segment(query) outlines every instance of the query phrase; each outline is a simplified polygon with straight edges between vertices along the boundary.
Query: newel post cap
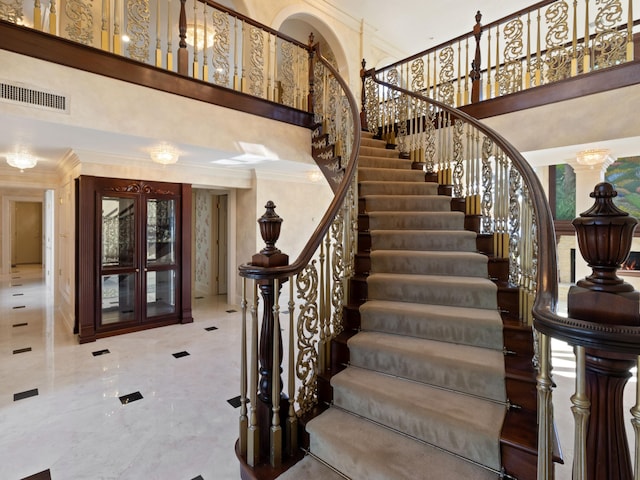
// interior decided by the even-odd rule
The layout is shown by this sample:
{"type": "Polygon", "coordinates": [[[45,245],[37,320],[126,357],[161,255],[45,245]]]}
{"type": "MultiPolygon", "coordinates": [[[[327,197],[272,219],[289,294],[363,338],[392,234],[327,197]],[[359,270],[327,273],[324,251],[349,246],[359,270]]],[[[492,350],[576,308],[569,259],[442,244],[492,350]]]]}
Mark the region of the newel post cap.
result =
{"type": "Polygon", "coordinates": [[[269,200],[265,206],[266,211],[257,221],[259,225],[261,235],[266,245],[261,251],[252,257],[252,264],[256,266],[267,267],[283,266],[288,265],[288,256],[280,251],[275,245],[280,235],[281,227],[283,220],[275,211],[276,206],[273,201],[269,200]]]}

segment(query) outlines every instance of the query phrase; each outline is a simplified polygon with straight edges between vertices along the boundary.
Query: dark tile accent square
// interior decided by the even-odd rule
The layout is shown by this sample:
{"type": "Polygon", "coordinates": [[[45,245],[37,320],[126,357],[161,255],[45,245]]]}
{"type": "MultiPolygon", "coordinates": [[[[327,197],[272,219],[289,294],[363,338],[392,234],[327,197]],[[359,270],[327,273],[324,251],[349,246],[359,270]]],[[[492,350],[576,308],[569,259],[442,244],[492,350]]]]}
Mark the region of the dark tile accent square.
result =
{"type": "Polygon", "coordinates": [[[101,350],[100,350],[92,352],[93,357],[103,355],[105,354],[109,354],[111,352],[107,349],[103,349],[101,350]]]}
{"type": "Polygon", "coordinates": [[[226,310],[226,313],[234,313],[238,311],[234,309],[229,309],[231,310],[226,310]]]}
{"type": "Polygon", "coordinates": [[[20,284],[13,284],[10,286],[15,287],[20,287],[24,285],[20,284]]]}
{"type": "Polygon", "coordinates": [[[219,329],[217,328],[219,327],[212,326],[210,327],[206,327],[205,330],[207,331],[211,331],[219,329]]]}
{"type": "Polygon", "coordinates": [[[23,293],[14,293],[16,294],[11,295],[15,297],[16,296],[22,296],[25,294],[23,293]]]}
{"type": "Polygon", "coordinates": [[[24,305],[20,305],[22,306],[17,306],[11,307],[14,309],[22,309],[27,307],[24,305]]]}
{"type": "Polygon", "coordinates": [[[28,324],[29,323],[26,322],[22,323],[14,324],[13,327],[18,327],[27,326],[28,324]]]}
{"type": "Polygon", "coordinates": [[[37,396],[39,393],[37,388],[36,388],[34,389],[33,389],[17,393],[14,394],[14,401],[16,401],[28,398],[33,396],[37,396]]]}
{"type": "Polygon", "coordinates": [[[196,296],[195,299],[202,299],[205,297],[203,296],[196,296]]]}
{"type": "Polygon", "coordinates": [[[48,468],[47,470],[31,475],[20,480],[51,480],[51,476],[50,471],[48,468]]]}
{"type": "Polygon", "coordinates": [[[179,358],[191,355],[186,351],[182,351],[180,352],[174,353],[172,354],[175,358],[179,358]]]}
{"type": "Polygon", "coordinates": [[[124,395],[119,397],[119,398],[122,404],[125,405],[134,401],[135,401],[139,400],[144,398],[143,397],[139,391],[124,395]]]}
{"type": "Polygon", "coordinates": [[[200,475],[197,476],[192,479],[193,480],[204,480],[204,478],[200,475]]]}
{"type": "MultiPolygon", "coordinates": [[[[232,398],[226,401],[231,405],[231,406],[235,408],[239,408],[241,405],[241,399],[240,395],[237,396],[232,398]]],[[[249,403],[249,398],[247,398],[247,403],[249,403]]]]}
{"type": "Polygon", "coordinates": [[[13,354],[25,353],[26,352],[32,351],[32,349],[31,347],[27,347],[25,348],[24,348],[13,350],[13,354]]]}

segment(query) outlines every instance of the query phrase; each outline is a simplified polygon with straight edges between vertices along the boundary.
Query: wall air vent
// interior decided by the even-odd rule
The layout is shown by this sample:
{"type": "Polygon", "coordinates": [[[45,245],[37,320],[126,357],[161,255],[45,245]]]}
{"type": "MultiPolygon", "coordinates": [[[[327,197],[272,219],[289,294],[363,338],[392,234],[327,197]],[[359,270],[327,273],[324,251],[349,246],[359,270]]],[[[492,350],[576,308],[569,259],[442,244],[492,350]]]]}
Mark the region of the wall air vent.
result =
{"type": "Polygon", "coordinates": [[[0,101],[34,107],[61,112],[69,113],[69,101],[67,97],[49,92],[27,85],[14,82],[9,82],[0,80],[0,101]]]}

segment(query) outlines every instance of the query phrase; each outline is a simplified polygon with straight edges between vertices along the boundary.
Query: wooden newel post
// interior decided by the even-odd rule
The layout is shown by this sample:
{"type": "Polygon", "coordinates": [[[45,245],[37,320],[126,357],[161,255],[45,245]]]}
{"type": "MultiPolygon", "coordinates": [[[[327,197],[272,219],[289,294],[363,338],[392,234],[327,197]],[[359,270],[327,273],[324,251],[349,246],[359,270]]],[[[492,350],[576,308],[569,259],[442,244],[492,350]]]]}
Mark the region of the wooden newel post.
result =
{"type": "Polygon", "coordinates": [[[179,46],[177,56],[178,54],[178,73],[184,75],[188,75],[188,53],[186,39],[187,31],[186,8],[185,9],[186,0],[180,0],[179,29],[179,46]]]}
{"type": "Polygon", "coordinates": [[[482,16],[479,10],[475,16],[476,23],[473,28],[473,33],[476,40],[476,46],[474,60],[472,60],[470,77],[472,81],[472,89],[471,102],[476,103],[480,101],[480,95],[482,90],[481,73],[481,56],[480,41],[482,33],[482,25],[480,23],[482,16]]]}
{"type": "MultiPolygon", "coordinates": [[[[274,279],[257,280],[263,301],[263,313],[259,344],[259,352],[258,356],[259,366],[258,403],[257,408],[258,423],[260,430],[261,455],[268,456],[270,447],[270,430],[274,404],[273,393],[274,375],[277,375],[280,394],[280,415],[285,420],[288,410],[288,399],[282,392],[281,366],[282,362],[282,339],[280,330],[274,331],[274,300],[276,295],[274,279]],[[278,365],[274,365],[274,341],[277,341],[279,346],[278,365]]],[[[258,220],[261,235],[266,245],[261,251],[252,256],[252,266],[275,267],[288,265],[288,255],[284,254],[275,246],[280,234],[282,219],[275,212],[275,204],[269,200],[265,206],[266,211],[258,220]]],[[[282,279],[280,285],[286,280],[282,279]]]]}
{"type": "Polygon", "coordinates": [[[360,77],[361,75],[361,108],[360,115],[361,127],[363,131],[368,131],[368,127],[366,111],[366,100],[367,102],[366,93],[366,80],[365,78],[367,73],[366,68],[366,62],[363,57],[361,64],[360,77]]]}
{"type": "MultiPolygon", "coordinates": [[[[593,273],[570,288],[568,296],[568,317],[604,324],[620,326],[640,326],[640,294],[615,274],[628,256],[637,220],[615,206],[612,199],[618,194],[609,183],[599,183],[590,195],[595,201],[593,206],[573,221],[577,234],[580,251],[593,273]]],[[[624,427],[623,390],[631,374],[629,370],[636,365],[637,356],[592,348],[586,348],[586,392],[591,404],[590,414],[587,422],[586,471],[588,480],[629,480],[633,478],[629,449],[624,427]]]]}
{"type": "Polygon", "coordinates": [[[314,113],[315,106],[314,105],[315,81],[315,56],[314,37],[313,33],[310,33],[308,42],[309,48],[309,65],[308,74],[309,90],[307,102],[307,112],[314,113]]]}

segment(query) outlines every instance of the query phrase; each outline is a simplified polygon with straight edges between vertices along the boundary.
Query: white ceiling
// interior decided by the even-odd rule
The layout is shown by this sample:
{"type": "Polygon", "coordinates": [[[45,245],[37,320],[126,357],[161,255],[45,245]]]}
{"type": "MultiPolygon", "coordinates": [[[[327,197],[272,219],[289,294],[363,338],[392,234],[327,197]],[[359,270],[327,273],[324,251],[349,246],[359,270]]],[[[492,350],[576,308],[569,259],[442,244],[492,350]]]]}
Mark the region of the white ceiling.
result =
{"type": "Polygon", "coordinates": [[[422,45],[422,49],[430,48],[472,30],[475,23],[475,15],[478,10],[482,13],[482,23],[487,24],[535,3],[533,0],[445,0],[404,0],[401,8],[395,8],[392,1],[384,0],[324,0],[327,4],[349,15],[359,22],[364,18],[366,23],[376,33],[398,49],[409,54],[418,53],[414,45],[422,45]]]}

